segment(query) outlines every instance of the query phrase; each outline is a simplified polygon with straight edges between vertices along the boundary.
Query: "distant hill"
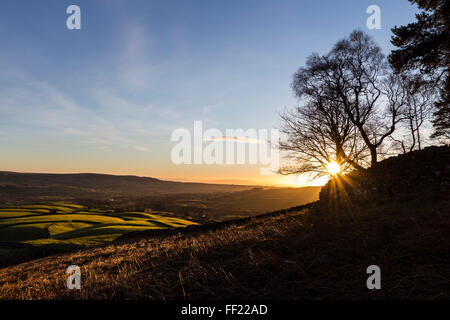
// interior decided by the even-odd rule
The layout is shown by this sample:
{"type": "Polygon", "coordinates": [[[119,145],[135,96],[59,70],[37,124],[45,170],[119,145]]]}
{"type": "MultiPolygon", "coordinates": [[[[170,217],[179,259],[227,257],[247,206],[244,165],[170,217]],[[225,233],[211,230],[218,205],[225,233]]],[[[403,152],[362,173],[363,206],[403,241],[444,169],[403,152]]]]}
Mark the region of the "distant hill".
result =
{"type": "Polygon", "coordinates": [[[75,199],[80,198],[103,199],[124,196],[142,197],[163,194],[192,193],[205,193],[228,192],[247,190],[255,186],[250,186],[218,184],[194,183],[177,182],[160,180],[155,178],[132,176],[122,176],[102,174],[59,174],[21,173],[0,171],[0,202],[20,200],[75,199]]]}

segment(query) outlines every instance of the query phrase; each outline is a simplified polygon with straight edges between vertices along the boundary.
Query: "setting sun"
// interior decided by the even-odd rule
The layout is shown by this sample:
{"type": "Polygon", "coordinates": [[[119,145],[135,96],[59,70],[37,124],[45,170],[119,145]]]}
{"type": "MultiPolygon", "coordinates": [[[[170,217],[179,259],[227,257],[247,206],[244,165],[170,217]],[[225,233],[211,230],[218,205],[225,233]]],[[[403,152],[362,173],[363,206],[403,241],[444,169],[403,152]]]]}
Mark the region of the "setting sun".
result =
{"type": "Polygon", "coordinates": [[[341,168],[339,164],[335,161],[331,161],[333,162],[329,162],[326,166],[326,169],[329,174],[333,176],[337,176],[336,175],[341,172],[341,168]]]}

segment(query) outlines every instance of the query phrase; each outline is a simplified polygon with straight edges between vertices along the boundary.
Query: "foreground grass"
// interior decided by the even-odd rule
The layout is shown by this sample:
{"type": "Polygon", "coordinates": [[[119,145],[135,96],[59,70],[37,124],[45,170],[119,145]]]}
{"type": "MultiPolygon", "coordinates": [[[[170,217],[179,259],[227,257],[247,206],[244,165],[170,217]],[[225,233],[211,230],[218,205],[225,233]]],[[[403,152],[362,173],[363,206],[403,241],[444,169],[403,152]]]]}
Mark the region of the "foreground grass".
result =
{"type": "Polygon", "coordinates": [[[54,256],[0,269],[0,299],[222,299],[226,298],[239,299],[387,299],[446,299],[450,298],[450,281],[448,229],[450,225],[449,214],[444,205],[427,204],[367,207],[364,211],[350,211],[338,217],[322,215],[320,210],[289,212],[274,216],[256,217],[246,221],[227,224],[218,229],[206,230],[118,242],[58,256],[54,256]],[[380,265],[382,272],[382,290],[371,291],[366,288],[366,268],[373,264],[380,265]],[[77,264],[81,269],[82,290],[68,290],[65,285],[67,265],[77,264]]]}

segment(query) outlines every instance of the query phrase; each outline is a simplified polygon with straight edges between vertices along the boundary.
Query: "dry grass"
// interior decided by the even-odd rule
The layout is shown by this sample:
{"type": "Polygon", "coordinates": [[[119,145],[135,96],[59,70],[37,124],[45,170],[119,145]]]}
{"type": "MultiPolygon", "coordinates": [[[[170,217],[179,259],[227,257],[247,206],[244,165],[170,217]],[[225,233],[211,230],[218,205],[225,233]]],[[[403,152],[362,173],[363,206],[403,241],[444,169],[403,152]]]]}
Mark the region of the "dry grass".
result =
{"type": "Polygon", "coordinates": [[[242,224],[231,224],[215,230],[126,241],[80,251],[70,254],[49,257],[6,268],[0,269],[0,298],[7,299],[242,299],[363,299],[371,298],[386,299],[450,299],[450,266],[448,254],[449,211],[429,204],[418,209],[414,206],[390,206],[386,208],[365,208],[365,212],[351,212],[336,219],[322,216],[318,208],[305,215],[303,211],[251,219],[242,224]],[[82,268],[82,290],[68,290],[65,285],[65,270],[72,263],[82,268]],[[378,264],[382,270],[382,290],[370,291],[366,288],[366,267],[372,264],[378,264]]]}

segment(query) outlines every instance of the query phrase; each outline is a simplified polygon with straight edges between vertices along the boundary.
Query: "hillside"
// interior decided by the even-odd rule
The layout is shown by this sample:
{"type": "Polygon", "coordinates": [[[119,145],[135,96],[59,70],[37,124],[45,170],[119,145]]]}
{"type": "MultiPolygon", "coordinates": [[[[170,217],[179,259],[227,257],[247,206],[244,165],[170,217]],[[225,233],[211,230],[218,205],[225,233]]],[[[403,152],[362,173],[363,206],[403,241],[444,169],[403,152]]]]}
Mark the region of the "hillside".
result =
{"type": "Polygon", "coordinates": [[[345,177],[346,181],[331,181],[322,191],[321,200],[313,204],[251,218],[164,232],[143,232],[121,237],[115,243],[42,259],[0,269],[0,297],[6,299],[205,299],[450,299],[450,293],[450,212],[448,204],[449,161],[450,147],[427,149],[387,160],[361,174],[355,174],[345,177]],[[72,264],[80,265],[82,276],[82,290],[68,291],[65,286],[65,268],[72,264]],[[382,289],[371,291],[366,288],[366,267],[374,264],[380,266],[382,274],[382,289]],[[334,184],[339,192],[332,192],[334,184]]]}
{"type": "MultiPolygon", "coordinates": [[[[204,223],[222,221],[233,219],[246,217],[309,203],[317,200],[321,187],[302,187],[300,188],[255,188],[243,191],[189,196],[180,195],[169,197],[170,200],[166,201],[165,210],[177,213],[187,212],[198,221],[204,223]],[[202,217],[197,217],[199,212],[202,217]],[[166,203],[171,200],[172,202],[166,203]]],[[[180,217],[186,218],[185,215],[180,217]]]]}
{"type": "Polygon", "coordinates": [[[320,198],[322,204],[337,205],[341,207],[352,206],[363,206],[367,203],[383,205],[390,202],[403,203],[418,203],[421,207],[424,203],[435,202],[443,207],[450,208],[450,154],[448,145],[441,147],[429,147],[421,151],[416,151],[390,158],[378,163],[365,172],[353,172],[342,178],[328,183],[321,191],[320,198]]]}

